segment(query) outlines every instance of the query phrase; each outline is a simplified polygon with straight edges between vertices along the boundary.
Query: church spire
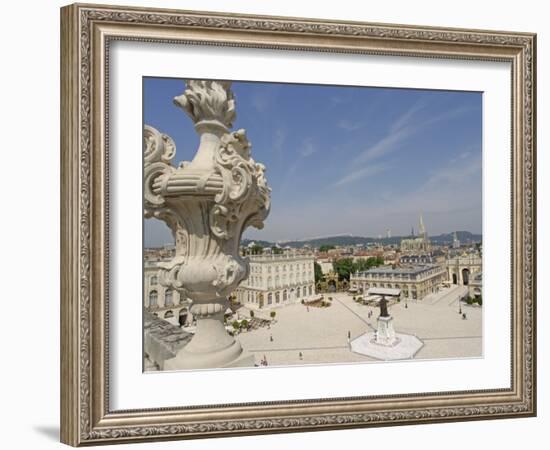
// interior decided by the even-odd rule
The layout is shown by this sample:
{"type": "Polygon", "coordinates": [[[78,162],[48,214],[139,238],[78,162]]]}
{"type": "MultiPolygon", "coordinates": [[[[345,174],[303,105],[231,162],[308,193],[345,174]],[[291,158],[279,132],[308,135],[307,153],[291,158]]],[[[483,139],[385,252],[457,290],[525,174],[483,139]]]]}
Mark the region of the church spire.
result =
{"type": "Polygon", "coordinates": [[[426,237],[426,232],[425,225],[424,225],[422,213],[420,213],[419,231],[419,235],[422,237],[426,237]]]}

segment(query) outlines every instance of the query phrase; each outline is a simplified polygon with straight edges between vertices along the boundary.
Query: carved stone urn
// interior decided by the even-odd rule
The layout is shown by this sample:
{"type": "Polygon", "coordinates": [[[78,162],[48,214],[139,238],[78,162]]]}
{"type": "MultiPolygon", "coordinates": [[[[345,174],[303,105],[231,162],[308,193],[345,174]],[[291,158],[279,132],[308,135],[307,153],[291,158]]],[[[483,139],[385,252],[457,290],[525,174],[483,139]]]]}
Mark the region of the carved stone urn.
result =
{"type": "Polygon", "coordinates": [[[144,214],[146,218],[153,217],[164,221],[172,231],[175,241],[175,257],[170,262],[162,263],[159,275],[160,282],[192,300],[191,311],[197,322],[195,336],[173,359],[166,361],[165,369],[193,369],[231,366],[242,354],[242,347],[224,328],[224,314],[228,306],[228,297],[248,275],[249,269],[248,261],[239,256],[239,245],[242,233],[249,225],[261,229],[270,209],[270,190],[264,175],[265,167],[251,159],[251,147],[244,130],[229,131],[235,118],[235,101],[229,81],[187,80],[185,92],[174,99],[175,104],[183,109],[193,121],[201,142],[192,162],[183,162],[176,168],[172,164],[176,146],[170,137],[146,125],[144,131],[144,214]]]}

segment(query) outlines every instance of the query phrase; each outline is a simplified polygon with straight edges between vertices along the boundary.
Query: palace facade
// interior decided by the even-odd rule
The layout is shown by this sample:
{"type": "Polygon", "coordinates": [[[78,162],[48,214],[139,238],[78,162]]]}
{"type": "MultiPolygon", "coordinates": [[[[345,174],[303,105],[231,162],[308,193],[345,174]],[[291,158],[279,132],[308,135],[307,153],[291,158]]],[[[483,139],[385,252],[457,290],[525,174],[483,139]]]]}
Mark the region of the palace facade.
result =
{"type": "Polygon", "coordinates": [[[365,271],[352,274],[350,278],[351,288],[359,290],[365,293],[371,288],[381,288],[400,289],[402,298],[406,298],[414,300],[421,300],[429,294],[437,292],[446,279],[447,275],[445,268],[436,264],[419,265],[399,267],[383,266],[365,271]]]}
{"type": "Polygon", "coordinates": [[[156,317],[164,319],[173,324],[179,326],[192,324],[192,316],[189,310],[190,303],[189,299],[182,297],[179,292],[161,285],[159,281],[159,263],[169,261],[172,257],[170,252],[156,252],[148,248],[145,253],[143,274],[144,278],[143,284],[144,290],[143,297],[144,309],[156,317]]]}
{"type": "Polygon", "coordinates": [[[243,280],[235,292],[236,299],[241,304],[253,309],[268,309],[299,302],[315,295],[314,260],[313,255],[283,254],[279,255],[265,255],[249,256],[250,266],[250,272],[248,278],[243,280]]]}

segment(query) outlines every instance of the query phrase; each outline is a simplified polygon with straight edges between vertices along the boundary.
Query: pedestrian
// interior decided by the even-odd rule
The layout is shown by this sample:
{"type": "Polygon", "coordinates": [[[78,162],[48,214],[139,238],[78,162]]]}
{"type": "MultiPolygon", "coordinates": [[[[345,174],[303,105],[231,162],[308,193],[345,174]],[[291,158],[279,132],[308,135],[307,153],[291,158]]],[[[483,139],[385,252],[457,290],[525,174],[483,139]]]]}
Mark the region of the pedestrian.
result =
{"type": "Polygon", "coordinates": [[[303,360],[303,356],[302,352],[299,352],[299,359],[302,360],[303,360]]]}
{"type": "Polygon", "coordinates": [[[273,342],[273,337],[274,336],[270,335],[270,341],[273,342]]]}
{"type": "Polygon", "coordinates": [[[462,315],[462,319],[465,320],[466,320],[467,316],[466,318],[466,313],[463,313],[462,315]]]}

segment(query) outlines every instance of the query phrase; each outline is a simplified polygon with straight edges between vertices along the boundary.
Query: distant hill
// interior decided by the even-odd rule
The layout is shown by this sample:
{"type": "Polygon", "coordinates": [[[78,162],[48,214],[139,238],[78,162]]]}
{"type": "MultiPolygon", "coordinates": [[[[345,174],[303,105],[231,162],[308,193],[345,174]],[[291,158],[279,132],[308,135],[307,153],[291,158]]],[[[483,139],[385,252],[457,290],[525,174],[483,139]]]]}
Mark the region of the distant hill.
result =
{"type": "MultiPolygon", "coordinates": [[[[456,231],[458,240],[462,243],[473,243],[482,241],[482,234],[474,234],[470,232],[466,231],[456,231]]],[[[447,244],[453,242],[453,236],[454,232],[442,234],[435,236],[430,236],[430,240],[435,243],[442,244],[447,244]]]]}
{"type": "MultiPolygon", "coordinates": [[[[282,247],[289,246],[293,248],[300,248],[305,246],[316,247],[323,245],[348,246],[361,245],[365,245],[377,243],[384,245],[399,245],[402,239],[410,238],[413,236],[396,236],[389,238],[379,238],[346,235],[341,235],[337,236],[306,239],[297,241],[287,241],[278,243],[282,247]]],[[[468,243],[481,242],[483,237],[479,234],[474,234],[467,231],[457,231],[457,237],[462,244],[468,243]]],[[[429,237],[432,242],[439,245],[452,244],[454,231],[429,237]]],[[[241,245],[247,245],[251,242],[254,242],[265,247],[270,247],[276,245],[276,243],[267,241],[259,240],[243,239],[241,245]]]]}

